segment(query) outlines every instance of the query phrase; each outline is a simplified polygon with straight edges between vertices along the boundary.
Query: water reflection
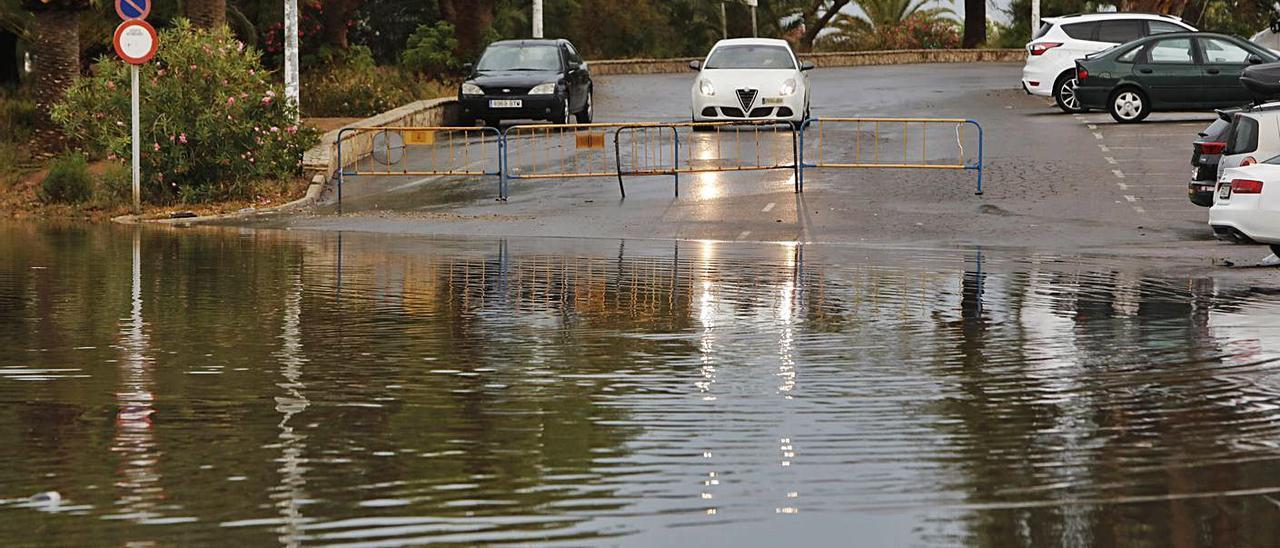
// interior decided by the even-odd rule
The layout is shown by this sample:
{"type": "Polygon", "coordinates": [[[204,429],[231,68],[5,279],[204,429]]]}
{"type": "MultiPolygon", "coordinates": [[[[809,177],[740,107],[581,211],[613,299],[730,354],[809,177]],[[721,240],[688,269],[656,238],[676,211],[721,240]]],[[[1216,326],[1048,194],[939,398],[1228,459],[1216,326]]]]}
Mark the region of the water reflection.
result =
{"type": "Polygon", "coordinates": [[[53,516],[18,508],[0,508],[0,538],[13,540],[37,525],[68,544],[190,540],[266,544],[462,542],[687,543],[742,537],[754,544],[843,541],[853,527],[864,544],[1042,545],[1047,544],[1267,544],[1280,535],[1274,523],[1280,413],[1276,333],[1268,319],[1280,308],[1280,294],[1256,283],[1158,273],[1099,260],[1013,255],[977,250],[927,252],[694,242],[539,240],[468,241],[260,231],[121,232],[6,225],[0,228],[0,342],[15,351],[0,353],[0,400],[19,412],[0,415],[0,499],[57,489],[86,511],[53,516]]]}

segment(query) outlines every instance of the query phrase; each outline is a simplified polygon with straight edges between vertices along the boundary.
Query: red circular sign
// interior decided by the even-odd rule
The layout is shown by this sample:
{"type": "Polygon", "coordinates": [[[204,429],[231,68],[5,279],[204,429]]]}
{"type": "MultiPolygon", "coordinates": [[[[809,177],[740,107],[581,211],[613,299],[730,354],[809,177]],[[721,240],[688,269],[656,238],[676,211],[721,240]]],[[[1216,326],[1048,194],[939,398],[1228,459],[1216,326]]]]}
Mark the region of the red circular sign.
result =
{"type": "Polygon", "coordinates": [[[151,25],[139,19],[122,22],[114,32],[113,43],[115,51],[126,63],[138,65],[147,63],[155,55],[158,45],[157,33],[151,25]]]}

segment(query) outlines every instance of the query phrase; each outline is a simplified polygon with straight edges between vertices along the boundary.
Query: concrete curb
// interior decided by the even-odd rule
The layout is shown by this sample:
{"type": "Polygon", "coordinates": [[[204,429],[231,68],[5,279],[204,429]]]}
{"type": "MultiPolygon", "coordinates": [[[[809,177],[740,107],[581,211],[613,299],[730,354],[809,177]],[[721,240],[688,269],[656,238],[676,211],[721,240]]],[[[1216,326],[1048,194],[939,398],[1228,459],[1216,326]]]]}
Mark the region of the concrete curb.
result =
{"type": "Polygon", "coordinates": [[[373,133],[352,133],[344,136],[342,153],[346,162],[339,163],[337,156],[337,143],[339,134],[345,129],[355,127],[386,127],[441,126],[456,123],[457,115],[457,101],[452,96],[434,99],[417,101],[326,133],[321,137],[321,142],[304,153],[303,158],[303,176],[311,177],[322,175],[327,178],[333,176],[339,165],[345,165],[354,159],[368,155],[372,148],[373,133]]]}
{"type": "Polygon", "coordinates": [[[147,224],[174,225],[178,226],[223,220],[246,219],[264,215],[300,211],[314,206],[318,201],[326,186],[327,178],[317,175],[312,180],[304,197],[287,203],[262,209],[250,208],[232,213],[182,218],[140,219],[134,215],[124,215],[112,218],[112,222],[120,224],[147,224]]]}

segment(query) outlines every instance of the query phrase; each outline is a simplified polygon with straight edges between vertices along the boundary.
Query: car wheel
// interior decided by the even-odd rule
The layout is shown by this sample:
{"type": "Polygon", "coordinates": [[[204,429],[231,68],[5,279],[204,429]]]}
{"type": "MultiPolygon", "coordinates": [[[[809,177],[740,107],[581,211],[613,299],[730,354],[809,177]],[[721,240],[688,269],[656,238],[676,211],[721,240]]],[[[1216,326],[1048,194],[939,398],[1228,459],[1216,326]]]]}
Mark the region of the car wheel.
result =
{"type": "Polygon", "coordinates": [[[577,114],[576,117],[577,122],[581,124],[588,124],[593,122],[593,91],[588,89],[588,92],[585,105],[582,111],[577,114]]]}
{"type": "Polygon", "coordinates": [[[1056,104],[1063,112],[1071,114],[1084,112],[1088,109],[1083,108],[1076,93],[1077,81],[1073,73],[1064,73],[1056,82],[1054,86],[1053,96],[1056,104]]]}
{"type": "Polygon", "coordinates": [[[1141,90],[1131,87],[1126,87],[1113,92],[1108,102],[1110,114],[1118,123],[1134,123],[1142,121],[1150,114],[1150,108],[1149,101],[1141,90]]]}
{"type": "Polygon", "coordinates": [[[554,121],[554,123],[561,124],[567,124],[571,123],[572,114],[570,110],[570,105],[569,98],[567,97],[563,100],[561,113],[554,121]]]}

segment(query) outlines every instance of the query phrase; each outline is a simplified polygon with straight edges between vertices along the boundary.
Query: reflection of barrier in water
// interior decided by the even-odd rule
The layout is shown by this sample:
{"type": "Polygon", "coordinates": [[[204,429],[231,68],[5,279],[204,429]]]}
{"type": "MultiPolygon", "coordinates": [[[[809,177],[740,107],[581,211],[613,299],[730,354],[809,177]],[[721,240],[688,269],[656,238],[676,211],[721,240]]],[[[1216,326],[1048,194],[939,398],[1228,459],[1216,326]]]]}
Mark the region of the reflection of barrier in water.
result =
{"type": "Polygon", "coordinates": [[[505,196],[504,160],[505,138],[496,128],[482,127],[423,126],[419,127],[349,127],[341,129],[337,138],[337,154],[339,161],[337,192],[337,207],[340,214],[342,205],[342,190],[344,179],[351,176],[498,177],[499,195],[505,196]]]}

